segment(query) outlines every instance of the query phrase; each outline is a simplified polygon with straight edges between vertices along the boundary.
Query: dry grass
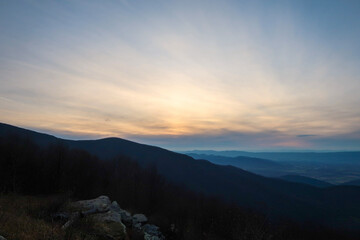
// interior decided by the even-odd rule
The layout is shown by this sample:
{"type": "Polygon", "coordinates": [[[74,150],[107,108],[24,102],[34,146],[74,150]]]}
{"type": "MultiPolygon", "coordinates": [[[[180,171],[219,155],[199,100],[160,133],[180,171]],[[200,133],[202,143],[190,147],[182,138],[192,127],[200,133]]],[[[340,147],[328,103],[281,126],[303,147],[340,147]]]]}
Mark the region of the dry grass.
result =
{"type": "Polygon", "coordinates": [[[62,230],[60,224],[49,221],[49,212],[54,209],[59,205],[59,197],[48,197],[44,198],[40,197],[9,195],[8,195],[0,197],[0,234],[9,239],[14,240],[56,240],[64,239],[65,234],[62,230]]]}
{"type": "MultiPolygon", "coordinates": [[[[9,240],[103,240],[102,232],[99,232],[100,227],[93,222],[91,218],[85,218],[75,221],[66,231],[61,228],[63,222],[55,222],[50,218],[51,214],[56,212],[64,206],[66,201],[62,196],[39,197],[29,196],[9,195],[1,196],[0,194],[0,234],[9,240]]],[[[124,236],[119,237],[119,239],[123,239],[124,236]]]]}

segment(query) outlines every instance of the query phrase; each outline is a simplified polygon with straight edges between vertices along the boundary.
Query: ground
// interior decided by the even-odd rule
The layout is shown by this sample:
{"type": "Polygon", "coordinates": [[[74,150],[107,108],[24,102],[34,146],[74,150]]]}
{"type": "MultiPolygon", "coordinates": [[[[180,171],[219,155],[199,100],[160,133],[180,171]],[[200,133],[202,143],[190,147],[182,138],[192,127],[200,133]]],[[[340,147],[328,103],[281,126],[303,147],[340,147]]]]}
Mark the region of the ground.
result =
{"type": "MultiPolygon", "coordinates": [[[[66,230],[61,229],[63,222],[52,221],[51,214],[55,212],[68,200],[63,196],[35,196],[4,195],[0,197],[0,235],[12,240],[68,240],[102,240],[102,233],[111,231],[115,236],[117,232],[122,232],[117,227],[108,224],[101,226],[90,218],[79,220],[66,230]]],[[[123,239],[127,237],[119,235],[119,239],[123,239]]]]}

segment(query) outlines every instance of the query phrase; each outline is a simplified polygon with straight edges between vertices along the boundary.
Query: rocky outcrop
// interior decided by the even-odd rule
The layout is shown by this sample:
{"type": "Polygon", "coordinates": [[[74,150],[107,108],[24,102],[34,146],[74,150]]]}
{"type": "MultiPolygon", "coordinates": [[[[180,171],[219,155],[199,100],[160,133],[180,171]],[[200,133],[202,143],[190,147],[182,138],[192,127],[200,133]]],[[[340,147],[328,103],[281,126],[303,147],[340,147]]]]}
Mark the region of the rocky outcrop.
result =
{"type": "Polygon", "coordinates": [[[130,228],[144,235],[144,239],[149,240],[164,240],[165,238],[162,234],[157,226],[149,224],[147,224],[148,218],[143,214],[136,214],[132,216],[129,212],[121,208],[116,201],[111,202],[108,196],[101,196],[95,199],[73,202],[67,205],[65,209],[67,211],[54,215],[54,218],[62,219],[66,219],[66,223],[62,227],[66,228],[72,225],[72,223],[81,218],[89,218],[93,220],[96,232],[104,236],[108,239],[117,240],[121,240],[126,239],[127,234],[126,232],[126,228],[130,228]]]}
{"type": "Polygon", "coordinates": [[[147,217],[143,214],[137,214],[133,215],[133,219],[132,217],[134,223],[144,223],[148,221],[147,217]]]}
{"type": "Polygon", "coordinates": [[[109,207],[111,204],[109,197],[105,196],[99,196],[98,198],[89,200],[84,200],[71,203],[70,206],[74,208],[78,208],[82,210],[88,210],[96,208],[97,209],[102,209],[109,208],[109,207]]]}
{"type": "Polygon", "coordinates": [[[132,227],[134,230],[142,232],[144,235],[144,239],[147,240],[161,240],[165,239],[165,238],[160,231],[158,226],[150,224],[147,224],[148,219],[147,218],[144,214],[135,214],[132,218],[133,225],[132,226],[132,227]]]}
{"type": "Polygon", "coordinates": [[[122,240],[126,239],[126,226],[122,223],[121,219],[121,215],[117,209],[111,207],[112,205],[110,199],[106,196],[101,196],[95,199],[79,201],[71,203],[66,206],[67,213],[58,214],[58,216],[64,218],[67,214],[68,220],[63,226],[64,230],[65,229],[72,225],[76,221],[82,218],[88,218],[92,220],[93,224],[94,232],[99,236],[106,236],[107,239],[116,240],[122,240]]]}
{"type": "Polygon", "coordinates": [[[162,234],[159,230],[159,227],[149,224],[147,224],[143,226],[144,238],[146,240],[157,240],[164,239],[163,235],[162,234]]]}
{"type": "Polygon", "coordinates": [[[133,219],[131,215],[128,211],[121,209],[117,202],[115,201],[114,200],[111,204],[110,208],[114,211],[119,213],[121,217],[121,220],[127,227],[131,227],[132,225],[133,219]]]}
{"type": "Polygon", "coordinates": [[[143,225],[144,224],[148,221],[146,216],[142,214],[135,214],[134,216],[133,214],[132,221],[132,228],[136,230],[141,231],[141,229],[143,225]]]}

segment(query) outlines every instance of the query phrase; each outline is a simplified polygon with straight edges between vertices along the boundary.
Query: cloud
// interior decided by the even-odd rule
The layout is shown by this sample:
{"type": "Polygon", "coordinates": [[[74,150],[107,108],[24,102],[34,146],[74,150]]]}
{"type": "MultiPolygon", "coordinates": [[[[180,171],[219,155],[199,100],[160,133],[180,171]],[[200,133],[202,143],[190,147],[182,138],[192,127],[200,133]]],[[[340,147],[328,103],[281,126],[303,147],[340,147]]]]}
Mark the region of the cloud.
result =
{"type": "Polygon", "coordinates": [[[318,135],[308,134],[305,134],[301,135],[297,135],[297,137],[315,137],[318,135]]]}
{"type": "Polygon", "coordinates": [[[341,32],[344,39],[360,39],[350,23],[341,29],[334,26],[334,34],[330,36],[322,31],[328,25],[316,26],[317,17],[292,4],[275,4],[269,7],[264,1],[258,4],[244,3],[240,6],[233,1],[211,2],[205,5],[201,2],[156,2],[137,1],[109,2],[104,5],[94,2],[77,1],[73,3],[50,2],[41,4],[26,3],[22,5],[10,4],[0,11],[0,27],[5,30],[0,39],[0,120],[7,122],[77,137],[83,136],[102,137],[112,136],[127,137],[176,147],[175,140],[181,145],[202,146],[209,145],[220,148],[245,146],[249,148],[284,147],[300,148],[321,146],[332,137],[357,131],[360,119],[359,96],[360,91],[357,46],[349,44],[343,47],[334,47],[335,33],[341,32]],[[353,58],[347,52],[353,52],[353,58]]]}

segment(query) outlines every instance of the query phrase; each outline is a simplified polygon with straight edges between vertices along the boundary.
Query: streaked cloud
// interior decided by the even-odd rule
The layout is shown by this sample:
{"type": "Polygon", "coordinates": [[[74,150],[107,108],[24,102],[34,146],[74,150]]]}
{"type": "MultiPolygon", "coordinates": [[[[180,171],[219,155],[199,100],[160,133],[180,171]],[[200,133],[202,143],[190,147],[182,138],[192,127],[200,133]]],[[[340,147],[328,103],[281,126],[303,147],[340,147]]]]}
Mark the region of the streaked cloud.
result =
{"type": "Polygon", "coordinates": [[[308,134],[303,134],[301,135],[297,135],[297,137],[302,137],[300,138],[307,137],[314,137],[318,135],[308,134]]]}
{"type": "Polygon", "coordinates": [[[342,3],[338,1],[320,2],[305,1],[296,3],[275,1],[271,4],[267,1],[252,2],[244,1],[143,1],[76,1],[72,2],[54,1],[43,2],[31,1],[20,4],[12,1],[3,1],[0,8],[0,27],[3,33],[0,37],[0,121],[43,130],[74,138],[118,136],[174,148],[183,144],[181,148],[196,148],[207,144],[215,148],[323,148],[322,144],[333,139],[340,139],[337,146],[344,148],[350,145],[356,148],[358,137],[348,137],[360,128],[360,96],[360,47],[356,43],[360,41],[360,31],[354,27],[360,19],[355,10],[360,8],[357,2],[342,3]]]}

